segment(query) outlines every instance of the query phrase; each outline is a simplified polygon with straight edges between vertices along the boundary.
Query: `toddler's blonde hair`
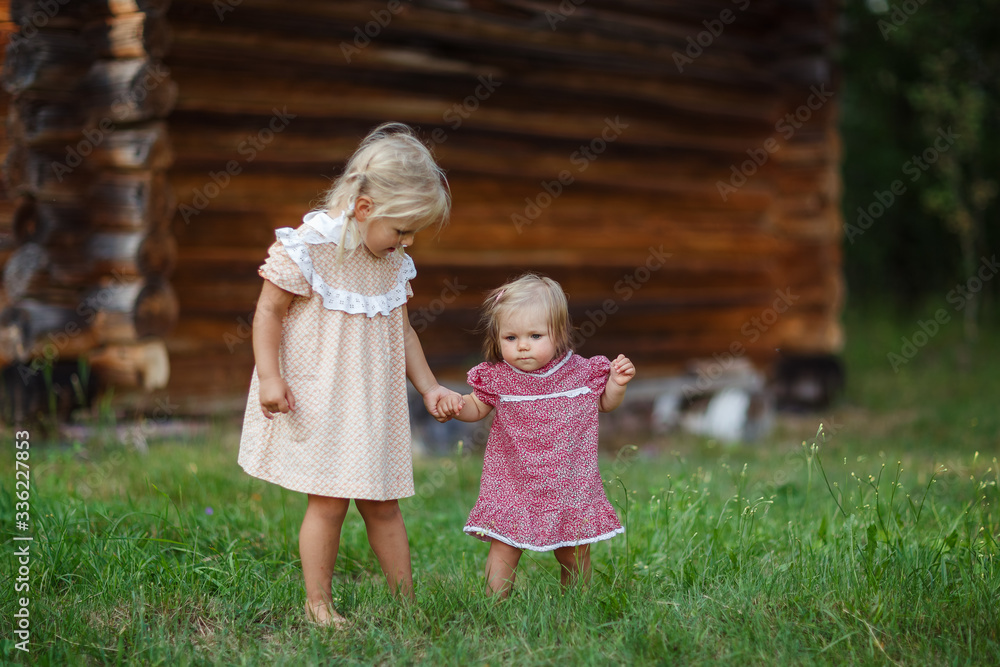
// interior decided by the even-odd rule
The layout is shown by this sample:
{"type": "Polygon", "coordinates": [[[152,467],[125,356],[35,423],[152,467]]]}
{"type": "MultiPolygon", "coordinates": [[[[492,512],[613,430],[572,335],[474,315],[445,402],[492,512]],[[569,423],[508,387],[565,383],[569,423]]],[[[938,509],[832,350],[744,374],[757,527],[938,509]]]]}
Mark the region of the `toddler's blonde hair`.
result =
{"type": "Polygon", "coordinates": [[[502,321],[515,311],[528,308],[541,308],[546,315],[548,330],[556,348],[556,357],[560,357],[572,349],[571,336],[572,329],[569,315],[567,298],[559,283],[550,278],[529,272],[491,291],[483,302],[479,330],[485,334],[483,352],[485,360],[490,363],[497,363],[503,360],[500,342],[500,329],[502,321]]]}
{"type": "Polygon", "coordinates": [[[379,125],[366,136],[346,164],[344,171],[324,197],[323,207],[333,218],[346,211],[347,222],[341,235],[339,252],[343,250],[345,238],[350,235],[357,239],[361,237],[353,207],[358,197],[364,195],[373,201],[373,209],[365,224],[384,218],[417,222],[416,232],[436,224],[439,230],[449,220],[451,201],[450,191],[444,172],[437,164],[427,146],[420,141],[410,127],[402,123],[390,122],[379,125]]]}

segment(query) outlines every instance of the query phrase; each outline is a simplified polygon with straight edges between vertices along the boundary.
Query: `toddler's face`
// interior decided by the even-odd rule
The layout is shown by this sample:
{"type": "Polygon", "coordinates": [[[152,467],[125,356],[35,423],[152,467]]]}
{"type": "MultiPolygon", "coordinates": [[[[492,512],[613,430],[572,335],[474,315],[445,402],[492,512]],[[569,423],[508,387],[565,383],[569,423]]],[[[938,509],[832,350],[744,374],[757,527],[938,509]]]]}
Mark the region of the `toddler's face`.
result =
{"type": "Polygon", "coordinates": [[[507,363],[520,370],[528,372],[536,370],[544,366],[555,357],[556,347],[548,329],[548,323],[542,308],[529,308],[510,314],[502,320],[499,332],[502,356],[507,363]]]}

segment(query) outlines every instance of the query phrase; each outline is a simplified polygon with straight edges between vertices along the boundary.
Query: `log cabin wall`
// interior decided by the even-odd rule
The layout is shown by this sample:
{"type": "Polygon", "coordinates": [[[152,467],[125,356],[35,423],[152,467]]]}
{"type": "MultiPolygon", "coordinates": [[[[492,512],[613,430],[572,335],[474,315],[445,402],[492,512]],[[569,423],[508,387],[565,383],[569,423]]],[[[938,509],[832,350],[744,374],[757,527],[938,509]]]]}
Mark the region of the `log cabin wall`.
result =
{"type": "Polygon", "coordinates": [[[170,231],[175,204],[165,176],[172,159],[164,119],[176,98],[176,87],[161,63],[167,44],[164,2],[88,1],[13,1],[7,14],[16,31],[8,32],[3,73],[3,88],[10,94],[4,172],[7,196],[17,200],[9,226],[12,250],[6,259],[3,284],[7,304],[0,316],[0,358],[8,368],[6,390],[14,392],[37,383],[46,365],[88,360],[83,385],[91,375],[104,387],[149,390],[165,388],[170,372],[164,336],[174,324],[178,314],[176,297],[168,280],[176,259],[176,245],[170,231]]]}
{"type": "Polygon", "coordinates": [[[422,234],[412,251],[418,272],[409,309],[432,367],[443,377],[460,378],[479,358],[480,340],[471,333],[482,293],[526,269],[541,271],[560,281],[568,292],[583,354],[631,355],[645,376],[678,371],[693,359],[746,359],[767,368],[779,349],[802,353],[836,353],[842,343],[837,98],[829,57],[836,12],[833,0],[647,2],[635,0],[330,2],[323,0],[173,0],[165,14],[172,39],[164,60],[178,93],[167,121],[174,161],[167,174],[178,205],[171,228],[178,247],[173,282],[182,315],[166,340],[172,366],[166,399],[181,412],[242,408],[253,363],[249,326],[260,282],[257,272],[277,227],[293,226],[320,197],[368,129],[388,119],[416,125],[447,171],[454,198],[452,222],[436,239],[422,234]]]}
{"type": "MultiPolygon", "coordinates": [[[[5,265],[14,247],[13,228],[14,211],[16,206],[6,187],[0,186],[0,265],[5,265]]],[[[18,28],[10,19],[10,13],[9,0],[0,0],[0,53],[5,51],[11,35],[15,33],[18,28]]],[[[7,132],[7,125],[5,121],[0,127],[0,159],[5,162],[10,144],[7,132]]],[[[0,85],[0,118],[6,119],[11,95],[0,85]]],[[[0,289],[0,311],[7,306],[5,290],[0,289]]]]}

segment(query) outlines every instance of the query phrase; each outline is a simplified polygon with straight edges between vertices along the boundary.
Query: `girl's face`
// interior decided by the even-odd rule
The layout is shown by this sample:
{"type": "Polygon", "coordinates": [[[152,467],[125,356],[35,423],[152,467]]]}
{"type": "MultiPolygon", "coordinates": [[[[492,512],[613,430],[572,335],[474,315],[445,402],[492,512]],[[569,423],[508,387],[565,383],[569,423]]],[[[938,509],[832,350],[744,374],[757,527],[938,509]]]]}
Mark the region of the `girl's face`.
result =
{"type": "Polygon", "coordinates": [[[499,331],[501,352],[504,360],[513,367],[526,372],[534,371],[548,364],[555,357],[556,347],[548,329],[548,323],[543,310],[539,308],[528,308],[510,314],[501,321],[499,331]]]}
{"type": "Polygon", "coordinates": [[[412,245],[418,225],[416,222],[406,222],[392,219],[378,218],[373,218],[368,221],[359,225],[364,243],[370,252],[378,257],[383,258],[398,250],[412,245]]]}
{"type": "Polygon", "coordinates": [[[419,225],[416,221],[406,221],[394,219],[379,218],[374,215],[374,204],[368,196],[359,196],[355,205],[355,214],[364,244],[372,254],[383,259],[398,250],[412,245],[419,225]]]}

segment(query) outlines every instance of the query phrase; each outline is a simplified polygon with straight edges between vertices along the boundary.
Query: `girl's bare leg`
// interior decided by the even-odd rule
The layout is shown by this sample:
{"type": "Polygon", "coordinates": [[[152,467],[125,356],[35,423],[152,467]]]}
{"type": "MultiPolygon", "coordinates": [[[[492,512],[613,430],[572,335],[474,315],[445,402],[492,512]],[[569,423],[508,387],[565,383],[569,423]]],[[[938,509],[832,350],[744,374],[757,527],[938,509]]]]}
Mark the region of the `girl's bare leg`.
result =
{"type": "Polygon", "coordinates": [[[349,505],[349,499],[327,497],[309,494],[307,507],[300,531],[299,544],[307,598],[306,609],[310,619],[322,625],[339,625],[347,620],[333,608],[331,587],[339,546],[342,525],[349,505]]]}
{"type": "Polygon", "coordinates": [[[355,503],[365,522],[369,542],[385,575],[390,591],[412,600],[414,596],[413,590],[410,551],[404,522],[397,500],[377,501],[356,499],[355,503]]]}
{"type": "Polygon", "coordinates": [[[584,584],[590,581],[591,573],[590,544],[586,544],[573,547],[563,547],[555,550],[555,556],[561,567],[561,574],[560,578],[561,584],[565,587],[579,580],[584,584]]]}
{"type": "Polygon", "coordinates": [[[516,573],[516,569],[522,550],[507,544],[494,538],[491,543],[486,563],[485,573],[487,586],[491,593],[502,598],[507,598],[513,585],[516,573]]]}

